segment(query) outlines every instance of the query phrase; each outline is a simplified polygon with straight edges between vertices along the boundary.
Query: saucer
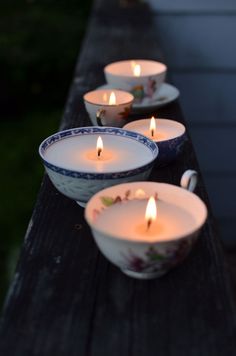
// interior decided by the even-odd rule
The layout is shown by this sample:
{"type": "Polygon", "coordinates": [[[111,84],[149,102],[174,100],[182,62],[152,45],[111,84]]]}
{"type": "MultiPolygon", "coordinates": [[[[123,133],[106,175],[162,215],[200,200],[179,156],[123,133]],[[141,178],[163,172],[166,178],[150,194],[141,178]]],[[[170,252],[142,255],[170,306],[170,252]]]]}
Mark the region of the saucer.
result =
{"type": "MultiPolygon", "coordinates": [[[[164,82],[156,95],[153,99],[146,98],[140,103],[133,103],[132,108],[132,113],[144,113],[150,111],[152,111],[171,102],[175,100],[179,97],[180,93],[178,89],[174,86],[170,84],[164,82]]],[[[104,89],[119,89],[109,84],[105,84],[103,85],[98,87],[97,90],[104,89]]]]}

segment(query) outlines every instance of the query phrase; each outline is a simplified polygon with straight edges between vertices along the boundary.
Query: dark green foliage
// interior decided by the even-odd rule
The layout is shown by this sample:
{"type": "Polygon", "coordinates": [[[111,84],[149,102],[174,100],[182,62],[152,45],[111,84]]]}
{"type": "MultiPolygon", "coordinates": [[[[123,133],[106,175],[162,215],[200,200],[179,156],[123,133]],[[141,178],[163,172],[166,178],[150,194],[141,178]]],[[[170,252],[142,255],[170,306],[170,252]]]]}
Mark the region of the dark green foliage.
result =
{"type": "Polygon", "coordinates": [[[0,95],[1,112],[8,116],[26,112],[31,107],[48,106],[54,108],[54,105],[62,105],[67,92],[69,83],[73,73],[73,64],[78,53],[80,44],[84,31],[86,23],[89,5],[89,1],[80,2],[72,0],[64,1],[55,0],[47,1],[27,0],[29,1],[10,1],[4,0],[5,4],[0,4],[1,17],[0,30],[0,67],[5,70],[1,72],[0,95]]]}
{"type": "Polygon", "coordinates": [[[39,144],[43,138],[56,131],[59,125],[80,45],[85,29],[91,1],[66,0],[24,0],[5,0],[0,3],[1,20],[0,25],[0,65],[1,69],[0,92],[0,133],[1,167],[0,194],[1,198],[0,213],[1,234],[0,239],[0,304],[4,297],[9,280],[12,276],[20,247],[24,236],[44,171],[37,152],[39,144]]]}

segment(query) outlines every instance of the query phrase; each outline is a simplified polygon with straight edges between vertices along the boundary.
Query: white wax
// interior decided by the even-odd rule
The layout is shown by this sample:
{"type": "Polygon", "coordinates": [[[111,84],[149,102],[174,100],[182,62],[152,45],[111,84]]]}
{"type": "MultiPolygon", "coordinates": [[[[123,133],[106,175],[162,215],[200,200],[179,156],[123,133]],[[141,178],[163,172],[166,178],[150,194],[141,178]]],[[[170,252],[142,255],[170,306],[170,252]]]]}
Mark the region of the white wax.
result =
{"type": "Polygon", "coordinates": [[[106,106],[114,106],[131,103],[133,100],[133,96],[129,93],[124,91],[113,89],[100,89],[98,90],[90,91],[84,95],[84,100],[92,104],[106,106]],[[109,100],[112,92],[115,94],[115,98],[116,102],[115,104],[109,104],[109,100]]]}
{"type": "Polygon", "coordinates": [[[145,212],[147,204],[147,200],[131,200],[127,202],[117,203],[102,211],[98,216],[95,223],[97,229],[101,230],[109,235],[134,241],[148,241],[152,242],[157,241],[166,241],[176,239],[189,233],[197,226],[197,222],[193,215],[190,214],[186,208],[186,210],[176,205],[159,200],[157,202],[157,216],[156,221],[152,223],[149,229],[147,231],[147,224],[145,220],[145,212]]]}
{"type": "Polygon", "coordinates": [[[166,66],[163,63],[150,60],[123,60],[125,61],[120,61],[111,63],[105,67],[105,71],[114,75],[129,76],[134,76],[133,68],[134,64],[136,65],[140,65],[141,69],[140,77],[145,76],[152,76],[160,73],[166,70],[166,66]]]}
{"type": "Polygon", "coordinates": [[[150,119],[146,119],[138,120],[131,122],[128,124],[124,126],[124,129],[130,130],[144,135],[153,140],[156,142],[159,142],[176,138],[184,134],[185,130],[185,126],[180,123],[172,120],[164,119],[160,119],[162,118],[158,119],[155,119],[156,125],[156,130],[154,136],[151,135],[150,128],[150,119]]]}
{"type": "Polygon", "coordinates": [[[154,158],[149,148],[136,140],[125,137],[113,135],[100,134],[103,141],[104,148],[100,158],[97,158],[96,151],[96,144],[99,134],[93,134],[89,135],[71,136],[54,143],[48,147],[44,154],[44,158],[50,163],[62,168],[83,172],[118,172],[136,168],[146,164],[154,158]]]}

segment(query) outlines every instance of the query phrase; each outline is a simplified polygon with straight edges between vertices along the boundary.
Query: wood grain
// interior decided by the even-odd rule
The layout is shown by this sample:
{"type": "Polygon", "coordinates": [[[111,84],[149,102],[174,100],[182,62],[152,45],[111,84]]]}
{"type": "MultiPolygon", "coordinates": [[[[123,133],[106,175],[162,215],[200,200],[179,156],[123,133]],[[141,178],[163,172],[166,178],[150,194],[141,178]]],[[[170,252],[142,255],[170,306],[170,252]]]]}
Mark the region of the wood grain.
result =
{"type": "MultiPolygon", "coordinates": [[[[10,356],[62,356],[66,355],[119,356],[152,356],[156,355],[173,356],[227,356],[236,354],[235,335],[235,311],[221,247],[211,212],[194,250],[186,261],[163,278],[147,281],[134,280],[125,276],[102,256],[96,246],[83,216],[84,212],[77,204],[58,193],[45,175],[25,239],[14,279],[7,297],[1,321],[1,335],[0,354],[10,356]]],[[[129,58],[150,58],[164,61],[158,42],[158,36],[152,24],[152,14],[145,4],[126,6],[125,2],[121,3],[114,1],[99,0],[95,1],[82,51],[79,57],[60,129],[79,126],[91,125],[84,108],[82,97],[85,92],[104,83],[103,70],[104,65],[112,61],[129,58]]],[[[154,170],[150,179],[178,184],[182,173],[187,168],[199,169],[190,138],[183,154],[176,163],[166,168],[154,170]]],[[[184,122],[179,103],[175,102],[154,113],[159,116],[171,118],[184,122]]],[[[196,193],[209,205],[202,177],[196,193]]]]}

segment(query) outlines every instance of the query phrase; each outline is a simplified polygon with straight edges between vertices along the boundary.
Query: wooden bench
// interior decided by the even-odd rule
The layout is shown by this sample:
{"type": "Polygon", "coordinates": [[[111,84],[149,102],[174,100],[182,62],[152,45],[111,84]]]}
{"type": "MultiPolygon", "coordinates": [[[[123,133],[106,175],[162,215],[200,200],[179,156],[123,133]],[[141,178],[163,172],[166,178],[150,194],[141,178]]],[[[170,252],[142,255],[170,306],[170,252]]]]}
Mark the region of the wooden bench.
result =
{"type": "MultiPolygon", "coordinates": [[[[1,337],[0,356],[71,356],[75,355],[114,356],[150,356],[154,355],[179,356],[230,356],[236,354],[235,338],[236,334],[235,311],[222,251],[203,182],[201,178],[196,192],[208,205],[210,211],[208,220],[192,253],[186,261],[163,278],[145,281],[128,278],[106,260],[99,252],[83,216],[84,210],[55,190],[46,175],[41,187],[36,205],[26,235],[16,272],[7,296],[1,322],[1,337]]],[[[96,0],[94,5],[82,51],[79,57],[60,129],[91,125],[84,108],[82,97],[84,93],[104,83],[103,66],[115,60],[137,58],[155,59],[164,61],[158,42],[158,36],[152,22],[152,14],[147,5],[115,0],[96,0]]],[[[151,180],[154,180],[178,184],[183,171],[188,168],[199,170],[190,138],[180,159],[172,165],[165,168],[153,170],[151,180]]],[[[184,121],[178,102],[174,102],[153,113],[159,116],[184,121]]]]}

